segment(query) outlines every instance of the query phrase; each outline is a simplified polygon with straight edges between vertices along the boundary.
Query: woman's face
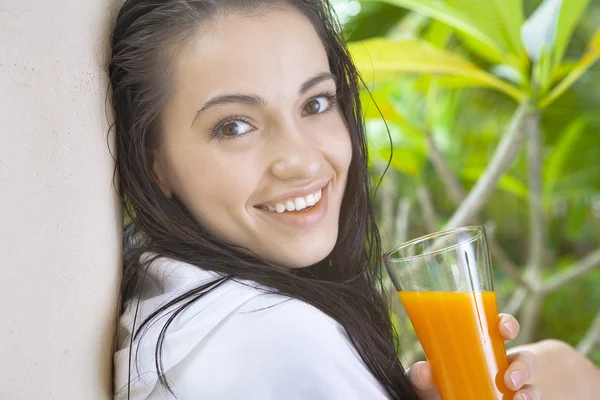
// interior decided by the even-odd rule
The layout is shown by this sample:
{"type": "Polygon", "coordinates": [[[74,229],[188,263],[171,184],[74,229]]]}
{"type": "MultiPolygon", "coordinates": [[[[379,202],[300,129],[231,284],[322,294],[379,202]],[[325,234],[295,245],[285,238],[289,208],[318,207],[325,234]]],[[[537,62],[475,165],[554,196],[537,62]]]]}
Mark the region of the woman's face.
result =
{"type": "Polygon", "coordinates": [[[213,234],[233,244],[243,246],[262,258],[288,268],[306,267],[324,259],[334,247],[338,233],[338,222],[352,151],[348,129],[341,112],[335,102],[336,83],[330,72],[325,50],[310,22],[301,14],[290,9],[277,9],[255,17],[230,14],[204,26],[196,41],[184,49],[175,61],[176,82],[172,99],[162,114],[163,142],[154,156],[153,173],[163,192],[168,196],[176,195],[197,219],[213,234]]]}

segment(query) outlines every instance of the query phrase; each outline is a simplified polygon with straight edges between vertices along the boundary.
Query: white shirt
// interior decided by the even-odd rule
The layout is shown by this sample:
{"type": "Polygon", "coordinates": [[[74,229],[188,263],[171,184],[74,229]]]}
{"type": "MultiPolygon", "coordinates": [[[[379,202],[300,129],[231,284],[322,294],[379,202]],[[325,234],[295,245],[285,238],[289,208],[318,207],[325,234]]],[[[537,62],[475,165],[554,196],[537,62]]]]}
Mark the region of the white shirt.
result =
{"type": "MultiPolygon", "coordinates": [[[[316,308],[299,300],[278,294],[266,293],[253,281],[228,281],[196,301],[175,319],[166,333],[163,348],[163,367],[167,379],[179,399],[234,400],[240,399],[249,400],[366,399],[381,400],[390,398],[382,386],[367,369],[348,339],[344,329],[334,320],[316,308]]],[[[161,258],[151,264],[139,306],[136,328],[154,310],[185,291],[214,280],[219,275],[182,262],[161,258]]],[[[133,355],[140,344],[137,362],[132,359],[131,388],[131,400],[170,398],[158,383],[155,365],[156,341],[168,315],[151,324],[142,337],[133,343],[133,355]]],[[[114,357],[115,369],[115,399],[127,399],[128,362],[132,325],[138,298],[128,303],[119,323],[119,349],[114,357]]]]}

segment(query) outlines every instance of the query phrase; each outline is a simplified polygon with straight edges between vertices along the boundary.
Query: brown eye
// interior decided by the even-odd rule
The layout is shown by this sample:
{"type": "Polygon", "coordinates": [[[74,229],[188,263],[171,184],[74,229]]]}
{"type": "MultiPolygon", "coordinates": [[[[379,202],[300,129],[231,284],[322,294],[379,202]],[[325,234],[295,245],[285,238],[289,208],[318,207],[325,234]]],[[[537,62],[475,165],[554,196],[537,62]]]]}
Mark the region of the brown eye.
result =
{"type": "Polygon", "coordinates": [[[249,124],[245,122],[240,120],[229,122],[224,125],[220,128],[218,133],[223,136],[231,137],[238,136],[242,135],[250,131],[253,128],[249,124]]]}
{"type": "Polygon", "coordinates": [[[330,101],[326,97],[322,96],[311,100],[304,105],[303,112],[304,115],[313,115],[321,113],[327,110],[330,105],[330,101]]]}

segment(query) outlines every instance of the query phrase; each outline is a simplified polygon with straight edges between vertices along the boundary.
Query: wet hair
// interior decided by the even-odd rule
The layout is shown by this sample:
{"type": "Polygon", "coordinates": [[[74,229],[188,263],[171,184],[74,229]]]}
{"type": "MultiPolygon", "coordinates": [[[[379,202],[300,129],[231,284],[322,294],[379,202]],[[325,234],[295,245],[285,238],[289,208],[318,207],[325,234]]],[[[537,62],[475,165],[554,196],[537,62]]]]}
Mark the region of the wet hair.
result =
{"type": "Polygon", "coordinates": [[[117,148],[115,176],[126,214],[121,298],[123,305],[138,298],[148,265],[160,256],[185,262],[221,274],[222,279],[182,294],[150,315],[133,332],[129,352],[129,377],[130,383],[134,341],[147,326],[167,314],[156,346],[155,364],[160,384],[173,394],[162,368],[162,344],[172,320],[193,303],[225,281],[232,279],[250,280],[273,289],[277,293],[309,303],[337,321],[344,329],[367,368],[394,399],[418,399],[398,358],[395,334],[387,306],[379,289],[381,276],[381,244],[371,202],[366,143],[358,87],[360,78],[348,53],[328,0],[126,0],[120,10],[112,38],[109,71],[117,148]],[[201,25],[227,13],[259,15],[277,6],[292,8],[304,15],[312,24],[326,51],[330,68],[337,81],[337,98],[351,138],[352,158],[340,214],[338,239],[332,251],[323,261],[289,272],[211,234],[191,214],[176,196],[169,198],[162,193],[152,176],[150,153],[161,145],[160,114],[172,95],[174,80],[173,60],[201,31],[201,25]],[[140,257],[149,252],[155,257],[140,257]]]}

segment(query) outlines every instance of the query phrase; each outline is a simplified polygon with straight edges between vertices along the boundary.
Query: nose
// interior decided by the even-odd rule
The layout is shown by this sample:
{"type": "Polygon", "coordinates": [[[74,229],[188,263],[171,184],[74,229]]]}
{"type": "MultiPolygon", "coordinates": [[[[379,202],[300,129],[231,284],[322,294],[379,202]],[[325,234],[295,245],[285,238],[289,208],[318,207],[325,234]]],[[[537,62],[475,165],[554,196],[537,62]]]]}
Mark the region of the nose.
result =
{"type": "Polygon", "coordinates": [[[273,175],[279,179],[285,180],[294,179],[300,179],[307,180],[315,177],[320,170],[323,162],[323,155],[314,134],[315,133],[303,131],[298,125],[291,123],[281,127],[277,132],[273,132],[275,137],[273,150],[275,155],[274,160],[270,166],[270,170],[273,175]]]}

